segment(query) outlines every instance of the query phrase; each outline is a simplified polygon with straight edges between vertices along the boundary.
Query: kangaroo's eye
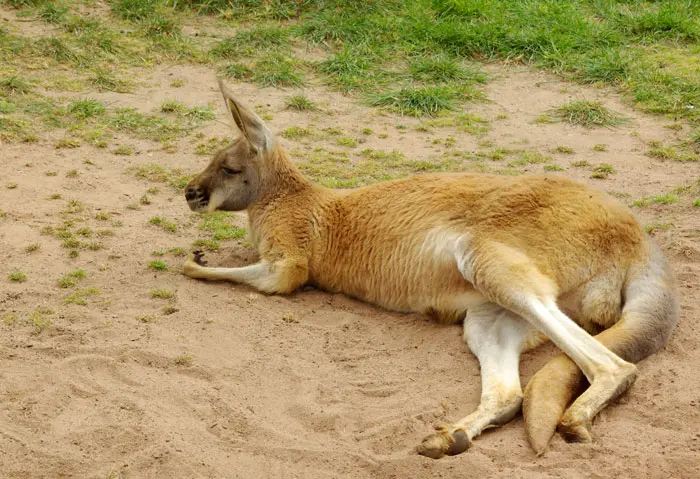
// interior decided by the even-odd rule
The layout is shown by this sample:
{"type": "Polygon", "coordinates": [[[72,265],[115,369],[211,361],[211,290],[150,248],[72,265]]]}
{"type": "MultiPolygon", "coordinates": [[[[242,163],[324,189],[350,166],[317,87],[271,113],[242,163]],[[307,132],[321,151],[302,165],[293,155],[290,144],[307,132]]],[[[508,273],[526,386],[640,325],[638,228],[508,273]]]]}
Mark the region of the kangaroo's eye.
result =
{"type": "Polygon", "coordinates": [[[223,172],[227,175],[233,175],[240,174],[242,170],[238,170],[223,166],[221,168],[223,172]]]}

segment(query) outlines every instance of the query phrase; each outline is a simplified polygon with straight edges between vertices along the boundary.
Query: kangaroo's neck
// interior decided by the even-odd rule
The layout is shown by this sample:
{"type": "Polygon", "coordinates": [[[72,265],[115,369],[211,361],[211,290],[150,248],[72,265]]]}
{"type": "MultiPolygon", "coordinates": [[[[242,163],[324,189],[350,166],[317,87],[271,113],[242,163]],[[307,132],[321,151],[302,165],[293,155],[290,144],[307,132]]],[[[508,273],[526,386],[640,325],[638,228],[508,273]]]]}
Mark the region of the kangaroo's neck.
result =
{"type": "Polygon", "coordinates": [[[251,206],[255,209],[263,208],[272,202],[276,202],[283,198],[300,193],[313,187],[313,183],[302,174],[291,161],[284,150],[278,145],[275,150],[267,157],[265,167],[260,175],[260,188],[257,201],[251,206]]]}

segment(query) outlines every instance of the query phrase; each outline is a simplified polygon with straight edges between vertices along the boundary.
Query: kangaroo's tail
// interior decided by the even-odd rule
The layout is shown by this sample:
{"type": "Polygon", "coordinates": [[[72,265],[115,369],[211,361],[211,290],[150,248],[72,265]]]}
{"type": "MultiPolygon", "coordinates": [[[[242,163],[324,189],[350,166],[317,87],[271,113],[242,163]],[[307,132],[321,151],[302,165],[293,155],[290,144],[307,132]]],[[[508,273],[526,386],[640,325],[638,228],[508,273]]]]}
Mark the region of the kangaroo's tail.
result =
{"type": "MultiPolygon", "coordinates": [[[[670,267],[659,249],[650,242],[650,253],[646,261],[633,266],[630,270],[622,290],[623,306],[621,319],[614,325],[594,337],[623,360],[635,363],[656,352],[664,346],[675,328],[680,313],[679,300],[670,267]]],[[[562,354],[549,361],[529,382],[524,393],[523,412],[528,440],[538,456],[544,453],[566,408],[586,386],[585,377],[576,364],[566,355],[562,354]]]]}

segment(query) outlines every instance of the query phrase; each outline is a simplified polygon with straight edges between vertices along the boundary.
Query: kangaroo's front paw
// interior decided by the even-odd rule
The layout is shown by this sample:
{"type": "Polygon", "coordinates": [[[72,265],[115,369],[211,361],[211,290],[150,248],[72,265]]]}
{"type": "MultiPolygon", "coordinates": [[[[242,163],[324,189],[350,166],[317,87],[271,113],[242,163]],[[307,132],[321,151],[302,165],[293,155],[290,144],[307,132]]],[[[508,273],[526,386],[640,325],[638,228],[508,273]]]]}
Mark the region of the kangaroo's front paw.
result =
{"type": "Polygon", "coordinates": [[[439,427],[435,433],[425,438],[420,445],[416,448],[416,452],[421,455],[434,459],[438,459],[446,455],[452,456],[460,454],[465,451],[470,447],[470,442],[466,433],[463,429],[459,429],[452,431],[446,427],[439,427]]]}
{"type": "Polygon", "coordinates": [[[183,271],[186,276],[194,278],[200,278],[202,268],[207,264],[202,258],[204,254],[200,251],[195,251],[189,254],[183,265],[183,271]]]}
{"type": "Polygon", "coordinates": [[[204,254],[205,253],[199,250],[196,250],[192,252],[193,261],[202,266],[207,266],[207,261],[203,260],[204,254]]]}

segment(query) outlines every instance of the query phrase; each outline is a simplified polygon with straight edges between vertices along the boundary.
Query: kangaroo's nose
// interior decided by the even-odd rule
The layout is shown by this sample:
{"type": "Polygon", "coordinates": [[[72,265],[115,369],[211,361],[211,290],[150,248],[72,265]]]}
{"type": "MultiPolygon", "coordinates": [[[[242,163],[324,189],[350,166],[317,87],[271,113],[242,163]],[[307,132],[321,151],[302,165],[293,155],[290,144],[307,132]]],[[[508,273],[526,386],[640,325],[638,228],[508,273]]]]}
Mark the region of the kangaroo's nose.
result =
{"type": "Polygon", "coordinates": [[[197,198],[198,194],[201,191],[197,188],[189,186],[186,190],[185,194],[187,201],[191,201],[197,198]]]}

